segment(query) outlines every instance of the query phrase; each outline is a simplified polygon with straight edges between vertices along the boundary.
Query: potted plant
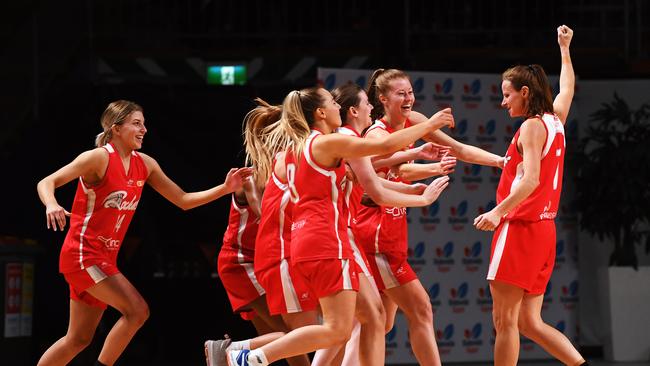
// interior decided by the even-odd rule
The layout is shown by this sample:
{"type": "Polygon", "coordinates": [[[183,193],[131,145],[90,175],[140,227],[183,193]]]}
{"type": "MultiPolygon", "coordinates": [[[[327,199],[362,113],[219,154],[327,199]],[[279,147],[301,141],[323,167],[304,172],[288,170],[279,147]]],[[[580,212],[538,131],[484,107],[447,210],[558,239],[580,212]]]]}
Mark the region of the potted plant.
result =
{"type": "Polygon", "coordinates": [[[604,349],[606,358],[618,361],[650,360],[650,350],[646,338],[640,337],[650,326],[650,316],[647,311],[638,312],[650,304],[650,268],[638,266],[637,246],[644,245],[646,254],[650,251],[650,171],[650,103],[643,104],[636,110],[630,108],[626,101],[615,93],[612,102],[602,104],[602,108],[592,114],[584,136],[580,141],[578,154],[574,154],[577,169],[576,188],[576,206],[581,215],[580,222],[581,229],[600,239],[613,242],[614,246],[609,258],[609,267],[606,272],[601,274],[604,311],[603,318],[610,326],[604,349]]]}

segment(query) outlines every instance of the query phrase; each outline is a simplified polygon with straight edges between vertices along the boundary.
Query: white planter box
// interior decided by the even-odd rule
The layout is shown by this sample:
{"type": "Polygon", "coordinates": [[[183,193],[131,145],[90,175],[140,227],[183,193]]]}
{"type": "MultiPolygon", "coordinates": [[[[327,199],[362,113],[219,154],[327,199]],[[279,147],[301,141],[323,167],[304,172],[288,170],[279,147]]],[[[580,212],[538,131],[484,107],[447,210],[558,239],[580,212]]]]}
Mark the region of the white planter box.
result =
{"type": "Polygon", "coordinates": [[[607,281],[600,281],[607,287],[603,293],[605,297],[603,303],[603,316],[608,334],[604,344],[604,354],[606,359],[613,361],[645,361],[650,360],[650,336],[648,332],[650,328],[650,267],[641,267],[636,271],[630,267],[609,267],[600,276],[606,276],[607,281]]]}

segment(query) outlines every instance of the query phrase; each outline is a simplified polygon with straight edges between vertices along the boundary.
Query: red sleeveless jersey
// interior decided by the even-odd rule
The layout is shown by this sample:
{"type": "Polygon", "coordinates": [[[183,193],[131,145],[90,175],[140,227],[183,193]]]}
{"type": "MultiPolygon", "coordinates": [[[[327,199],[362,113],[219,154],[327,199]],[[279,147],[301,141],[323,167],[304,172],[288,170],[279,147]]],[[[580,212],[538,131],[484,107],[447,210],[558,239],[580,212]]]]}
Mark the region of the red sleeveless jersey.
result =
{"type": "MultiPolygon", "coordinates": [[[[551,220],[555,218],[557,214],[562,185],[564,157],[566,145],[563,125],[557,116],[553,114],[547,113],[540,117],[547,132],[547,136],[542,153],[539,180],[539,184],[532,194],[505,216],[505,220],[517,220],[530,221],[551,220]]],[[[517,150],[517,144],[520,134],[518,129],[506,153],[506,163],[501,175],[497,191],[497,204],[504,200],[523,177],[523,157],[517,150]]]]}
{"type": "Polygon", "coordinates": [[[278,266],[282,260],[290,258],[291,228],[293,204],[291,200],[287,181],[282,181],[273,171],[266,185],[262,201],[262,213],[257,236],[256,242],[254,266],[256,272],[278,266]]]}
{"type": "Polygon", "coordinates": [[[292,263],[322,259],[352,259],[352,252],[347,233],[346,217],[342,214],[344,210],[344,201],[345,169],[343,160],[335,169],[321,166],[313,160],[311,148],[314,140],[320,136],[321,132],[313,130],[307,140],[299,164],[295,163],[294,154],[288,154],[287,167],[287,175],[289,186],[294,202],[291,247],[292,263]]]}
{"type": "MultiPolygon", "coordinates": [[[[408,246],[408,227],[406,217],[406,208],[402,207],[390,207],[386,206],[374,207],[369,207],[360,205],[355,218],[356,220],[355,237],[361,245],[366,253],[397,252],[406,254],[408,246]]],[[[382,120],[376,120],[374,124],[367,129],[364,137],[371,131],[375,129],[381,129],[391,133],[396,132],[382,120]]],[[[409,183],[391,174],[389,166],[376,171],[386,173],[386,179],[393,181],[404,182],[409,183]]],[[[406,119],[405,128],[411,126],[410,120],[406,119]]]]}
{"type": "Polygon", "coordinates": [[[147,169],[140,155],[133,151],[130,157],[129,171],[125,172],[120,156],[111,143],[102,147],[109,152],[109,160],[105,175],[99,184],[89,187],[80,176],[70,216],[70,226],[61,250],[59,264],[60,273],[68,273],[82,270],[93,265],[98,265],[102,267],[107,264],[116,265],[117,256],[127,229],[139,202],[142,190],[148,176],[147,169]]]}
{"type": "Polygon", "coordinates": [[[234,193],[232,194],[231,205],[229,216],[229,223],[223,237],[223,245],[222,249],[227,249],[239,253],[239,263],[248,263],[253,262],[255,247],[255,241],[258,230],[258,226],[259,220],[253,211],[250,207],[237,204],[234,193]]]}
{"type": "MultiPolygon", "coordinates": [[[[351,180],[347,180],[344,188],[345,198],[344,198],[347,222],[348,227],[353,228],[356,222],[355,217],[361,205],[361,199],[364,191],[360,184],[351,180]]],[[[337,129],[337,132],[346,135],[356,137],[361,137],[357,131],[347,126],[343,126],[337,129]]]]}

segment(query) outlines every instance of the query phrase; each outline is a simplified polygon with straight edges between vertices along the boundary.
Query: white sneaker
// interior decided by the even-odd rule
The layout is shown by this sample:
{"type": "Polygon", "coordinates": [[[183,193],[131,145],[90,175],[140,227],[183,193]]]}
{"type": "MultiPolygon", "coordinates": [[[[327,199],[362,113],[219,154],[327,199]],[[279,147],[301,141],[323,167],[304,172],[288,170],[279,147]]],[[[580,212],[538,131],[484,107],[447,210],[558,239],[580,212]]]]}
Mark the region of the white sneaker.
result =
{"type": "Polygon", "coordinates": [[[250,350],[232,350],[227,352],[227,358],[228,366],[249,366],[248,360],[247,360],[250,350]]]}
{"type": "Polygon", "coordinates": [[[231,338],[226,338],[219,340],[208,340],[204,342],[204,349],[206,361],[206,366],[227,366],[228,364],[226,359],[227,355],[227,349],[231,342],[231,338]]]}

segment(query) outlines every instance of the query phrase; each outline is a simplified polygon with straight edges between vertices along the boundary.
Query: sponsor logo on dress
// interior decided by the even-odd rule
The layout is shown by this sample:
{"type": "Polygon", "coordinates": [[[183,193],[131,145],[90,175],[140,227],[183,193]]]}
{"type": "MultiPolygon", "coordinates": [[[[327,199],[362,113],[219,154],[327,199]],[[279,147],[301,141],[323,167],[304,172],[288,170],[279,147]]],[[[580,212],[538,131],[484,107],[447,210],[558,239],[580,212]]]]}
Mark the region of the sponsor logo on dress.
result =
{"type": "Polygon", "coordinates": [[[128,194],[126,191],[120,190],[122,191],[114,191],[107,195],[102,204],[103,207],[116,209],[122,211],[126,210],[129,211],[135,211],[138,205],[139,201],[135,194],[131,199],[132,200],[127,200],[128,194]]]}

